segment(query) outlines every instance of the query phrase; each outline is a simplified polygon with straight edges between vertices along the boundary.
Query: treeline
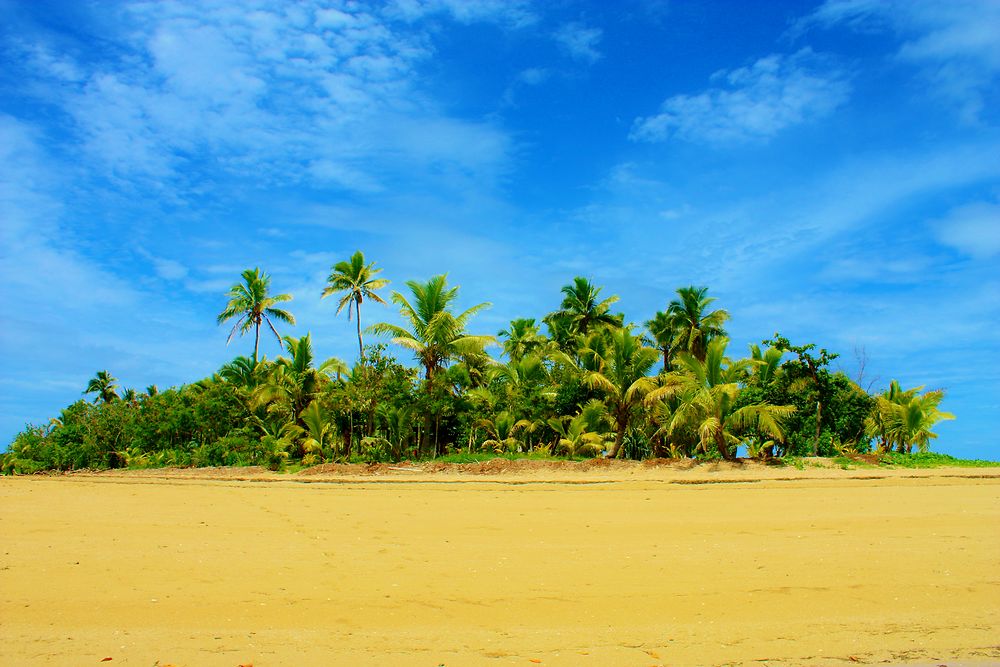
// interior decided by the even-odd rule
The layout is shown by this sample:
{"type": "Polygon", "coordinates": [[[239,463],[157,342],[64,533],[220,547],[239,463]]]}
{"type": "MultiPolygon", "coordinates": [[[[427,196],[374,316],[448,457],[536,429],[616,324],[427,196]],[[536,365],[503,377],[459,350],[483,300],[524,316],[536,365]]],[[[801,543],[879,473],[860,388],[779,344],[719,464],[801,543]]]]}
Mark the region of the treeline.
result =
{"type": "Polygon", "coordinates": [[[390,294],[405,324],[378,323],[364,329],[360,309],[365,302],[386,303],[378,292],[389,284],[359,251],[333,267],[322,296],[339,296],[337,311],[355,320],[359,357],[352,367],[337,358],[316,361],[310,336],[280,336],[278,327],[296,323],[293,314],[280,306],[292,299],[288,294],[270,295],[270,278],[258,269],[248,269],[231,289],[218,323],[234,322],[229,337],[253,333],[253,356],[238,356],[209,378],[171,390],[121,391],[111,373],[99,371],[86,388],[94,402],[77,401],[44,426],[30,426],[17,435],[0,461],[3,473],[122,467],[264,465],[277,470],[292,462],[305,466],[332,461],[390,461],[426,459],[457,451],[522,452],[563,457],[687,457],[732,459],[744,451],[750,458],[927,451],[936,422],[954,417],[938,409],[944,392],[902,388],[894,380],[885,392],[872,395],[830,364],[838,356],[812,344],[795,344],[779,334],[749,347],[748,357],[733,357],[725,329],[729,316],[702,287],[681,287],[665,309],[639,327],[613,310],[618,296],[602,298],[601,289],[580,276],[564,287],[560,307],[541,319],[517,318],[495,336],[470,334],[471,323],[488,302],[455,313],[457,290],[441,275],[390,294]],[[261,330],[280,339],[284,353],[273,361],[258,356],[261,330]],[[419,368],[407,367],[389,353],[389,343],[413,358],[419,368]],[[364,345],[365,332],[388,341],[364,345]]]}

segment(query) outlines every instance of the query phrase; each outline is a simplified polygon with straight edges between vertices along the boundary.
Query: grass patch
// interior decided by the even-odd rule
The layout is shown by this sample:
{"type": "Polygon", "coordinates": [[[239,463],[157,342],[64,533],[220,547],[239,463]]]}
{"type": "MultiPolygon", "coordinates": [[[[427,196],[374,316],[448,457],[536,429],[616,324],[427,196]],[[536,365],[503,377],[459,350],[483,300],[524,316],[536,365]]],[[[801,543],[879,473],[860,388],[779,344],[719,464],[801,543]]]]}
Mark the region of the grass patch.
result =
{"type": "Polygon", "coordinates": [[[960,467],[1000,467],[1000,461],[992,461],[976,459],[959,459],[946,454],[928,453],[901,454],[896,453],[886,453],[880,457],[880,464],[889,465],[896,467],[911,468],[960,467]]]}

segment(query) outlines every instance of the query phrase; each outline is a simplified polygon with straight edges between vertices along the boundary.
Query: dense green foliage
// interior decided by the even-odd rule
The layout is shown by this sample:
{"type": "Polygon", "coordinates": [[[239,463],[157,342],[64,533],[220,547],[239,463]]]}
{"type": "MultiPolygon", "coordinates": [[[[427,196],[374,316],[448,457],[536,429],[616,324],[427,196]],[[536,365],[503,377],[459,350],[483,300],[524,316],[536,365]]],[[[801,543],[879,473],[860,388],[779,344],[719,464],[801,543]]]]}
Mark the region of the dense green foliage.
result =
{"type": "Polygon", "coordinates": [[[4,473],[121,467],[263,465],[275,469],[334,461],[394,461],[435,457],[445,461],[476,461],[488,456],[645,457],[753,458],[850,455],[874,452],[891,461],[928,449],[936,422],[953,416],[938,409],[944,392],[902,388],[894,381],[886,392],[872,397],[830,363],[838,356],[812,344],[796,345],[779,334],[750,348],[748,358],[732,358],[723,325],[730,319],[703,287],[685,287],[641,329],[612,310],[618,300],[580,276],[564,287],[558,308],[541,319],[547,333],[531,318],[517,318],[496,337],[470,332],[475,317],[488,303],[454,312],[459,287],[449,286],[445,275],[407,283],[408,293],[391,293],[404,324],[376,323],[366,330],[388,341],[364,346],[360,321],[361,302],[386,303],[375,291],[389,284],[360,252],[333,266],[322,296],[339,295],[338,313],[345,308],[356,317],[359,357],[352,367],[339,359],[315,360],[311,335],[280,337],[272,321],[294,325],[292,314],[275,306],[291,299],[289,295],[269,296],[270,278],[258,269],[247,270],[230,291],[218,323],[236,320],[229,337],[254,331],[253,356],[238,356],[210,377],[175,389],[121,390],[109,371],[99,371],[83,390],[94,402],[76,401],[45,426],[29,426],[17,436],[0,461],[4,473]],[[258,359],[259,329],[263,325],[281,340],[284,350],[275,360],[258,359]],[[391,344],[419,367],[408,367],[389,354],[391,344]]]}

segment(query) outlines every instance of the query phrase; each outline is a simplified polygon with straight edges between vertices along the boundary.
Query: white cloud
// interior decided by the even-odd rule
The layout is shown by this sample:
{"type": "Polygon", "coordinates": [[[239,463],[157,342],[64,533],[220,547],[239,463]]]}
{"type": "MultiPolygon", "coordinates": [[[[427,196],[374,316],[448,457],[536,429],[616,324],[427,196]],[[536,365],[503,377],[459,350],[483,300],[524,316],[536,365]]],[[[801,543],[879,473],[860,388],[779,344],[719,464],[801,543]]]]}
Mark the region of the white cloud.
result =
{"type": "MultiPolygon", "coordinates": [[[[420,90],[417,67],[432,54],[427,32],[350,3],[334,8],[315,3],[295,5],[257,3],[245,12],[227,4],[179,3],[133,3],[117,7],[130,31],[106,36],[115,46],[115,60],[55,58],[46,46],[31,47],[33,74],[40,79],[73,80],[48,96],[75,120],[76,139],[86,158],[92,158],[111,176],[172,192],[179,197],[205,180],[199,169],[210,169],[212,175],[252,176],[263,183],[288,184],[303,182],[369,194],[382,191],[395,179],[406,178],[412,165],[435,164],[449,179],[459,172],[485,183],[504,170],[511,145],[501,131],[490,123],[451,117],[420,90]],[[445,129],[464,139],[450,143],[439,135],[445,129]]],[[[415,3],[423,10],[448,11],[459,19],[514,17],[516,6],[497,2],[461,3],[415,3]]]]}
{"type": "Polygon", "coordinates": [[[900,61],[920,66],[926,77],[933,85],[921,87],[921,95],[929,93],[944,96],[958,104],[964,116],[970,120],[979,117],[985,102],[984,97],[995,91],[997,77],[1000,72],[1000,4],[994,0],[829,0],[796,25],[797,33],[816,25],[827,28],[841,24],[860,32],[895,32],[902,40],[895,57],[900,61]]]}
{"type": "Polygon", "coordinates": [[[1000,202],[976,202],[955,208],[942,218],[929,223],[941,242],[977,259],[988,259],[1000,254],[1000,202]]]}
{"type": "MultiPolygon", "coordinates": [[[[75,249],[71,230],[62,229],[57,222],[64,213],[64,206],[51,196],[46,189],[62,181],[64,174],[47,161],[38,144],[41,138],[31,127],[9,116],[0,114],[0,258],[0,282],[13,303],[9,303],[11,313],[17,313],[20,318],[46,318],[54,315],[66,317],[71,313],[91,319],[99,308],[132,304],[136,299],[136,294],[127,283],[90,262],[75,249]]],[[[5,336],[22,327],[8,326],[1,328],[5,336]]]]}
{"type": "Polygon", "coordinates": [[[520,72],[517,77],[517,81],[526,85],[539,85],[548,79],[550,75],[550,71],[545,68],[539,68],[529,68],[520,72]]]}
{"type": "Polygon", "coordinates": [[[592,64],[599,60],[602,56],[597,47],[604,34],[600,28],[589,27],[579,22],[573,22],[560,27],[554,35],[555,39],[570,56],[585,63],[592,64]]]}
{"type": "Polygon", "coordinates": [[[531,3],[524,0],[394,0],[388,5],[387,12],[390,16],[396,16],[408,21],[415,21],[429,15],[446,14],[458,22],[467,24],[479,22],[499,23],[517,28],[534,24],[537,20],[536,16],[529,8],[531,3]]]}
{"type": "Polygon", "coordinates": [[[720,85],[696,95],[676,95],[665,100],[658,114],[636,120],[630,134],[632,140],[655,142],[674,138],[701,143],[722,143],[769,139],[785,128],[811,121],[831,113],[847,101],[851,90],[846,74],[809,50],[804,49],[792,55],[774,54],[760,59],[748,66],[729,71],[718,72],[711,78],[720,85]]]}

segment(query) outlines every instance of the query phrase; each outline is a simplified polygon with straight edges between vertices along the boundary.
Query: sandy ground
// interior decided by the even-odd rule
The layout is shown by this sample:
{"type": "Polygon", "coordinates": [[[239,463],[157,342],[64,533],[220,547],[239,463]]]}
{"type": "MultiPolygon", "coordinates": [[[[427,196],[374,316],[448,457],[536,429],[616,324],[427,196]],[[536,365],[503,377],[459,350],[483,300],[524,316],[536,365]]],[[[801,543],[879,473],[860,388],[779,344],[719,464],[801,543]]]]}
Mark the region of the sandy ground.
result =
{"type": "Polygon", "coordinates": [[[682,665],[686,664],[837,665],[884,662],[937,665],[1000,663],[1000,469],[944,469],[912,471],[663,466],[540,467],[509,470],[498,464],[473,474],[451,468],[433,472],[400,467],[326,469],[288,477],[255,470],[165,471],[0,479],[0,665],[256,665],[682,665]]]}

